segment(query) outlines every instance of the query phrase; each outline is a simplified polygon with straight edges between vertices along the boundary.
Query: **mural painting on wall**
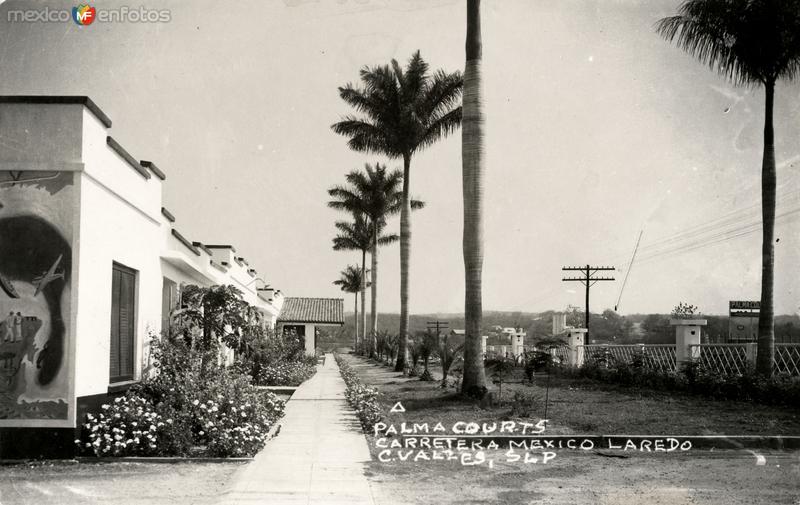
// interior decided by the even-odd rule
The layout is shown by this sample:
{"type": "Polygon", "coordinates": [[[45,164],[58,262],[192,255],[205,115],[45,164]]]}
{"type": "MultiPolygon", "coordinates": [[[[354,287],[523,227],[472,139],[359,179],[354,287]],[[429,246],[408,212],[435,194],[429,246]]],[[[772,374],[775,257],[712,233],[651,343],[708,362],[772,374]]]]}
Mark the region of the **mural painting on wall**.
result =
{"type": "Polygon", "coordinates": [[[26,420],[68,420],[70,412],[71,380],[69,363],[70,319],[73,219],[76,202],[72,173],[14,172],[0,172],[0,426],[24,426],[26,420]]]}

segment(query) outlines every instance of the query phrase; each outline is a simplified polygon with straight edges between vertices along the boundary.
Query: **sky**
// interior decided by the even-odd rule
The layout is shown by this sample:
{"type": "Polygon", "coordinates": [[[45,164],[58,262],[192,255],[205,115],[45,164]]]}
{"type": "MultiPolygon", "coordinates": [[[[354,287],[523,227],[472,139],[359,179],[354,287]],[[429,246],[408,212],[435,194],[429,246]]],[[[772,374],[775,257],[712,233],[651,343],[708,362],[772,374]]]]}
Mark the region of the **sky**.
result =
{"type": "MultiPolygon", "coordinates": [[[[620,313],[668,312],[682,300],[709,314],[727,313],[728,301],[760,299],[760,168],[762,149],[764,89],[735,87],[654,33],[654,22],[675,12],[679,1],[589,0],[483,0],[482,15],[486,132],[485,250],[483,296],[484,310],[537,311],[584,304],[583,286],[562,280],[562,265],[615,265],[615,280],[592,287],[592,312],[617,306],[620,313]],[[640,232],[642,236],[635,262],[628,265],[640,232]]],[[[6,11],[23,8],[72,8],[75,3],[7,0],[0,7],[0,94],[89,95],[114,122],[112,133],[135,158],[153,160],[167,175],[163,197],[182,235],[204,243],[232,243],[264,279],[289,296],[347,297],[332,283],[347,264],[360,262],[360,254],[332,251],[333,221],[347,217],[327,207],[327,188],[343,182],[345,173],[377,161],[400,169],[402,162],[351,151],[329,126],[351,111],[337,95],[337,87],[357,80],[361,67],[406,60],[418,49],[433,69],[464,70],[465,2],[461,0],[253,0],[222,3],[202,0],[93,3],[99,10],[127,6],[170,10],[168,23],[9,23],[6,11]]],[[[413,157],[411,193],[428,204],[412,216],[411,313],[462,312],[464,301],[460,131],[413,157]]],[[[781,82],[777,88],[775,120],[779,194],[775,273],[776,313],[797,313],[800,308],[800,115],[800,84],[781,82]]],[[[399,247],[395,245],[379,251],[379,310],[399,312],[399,247]]]]}

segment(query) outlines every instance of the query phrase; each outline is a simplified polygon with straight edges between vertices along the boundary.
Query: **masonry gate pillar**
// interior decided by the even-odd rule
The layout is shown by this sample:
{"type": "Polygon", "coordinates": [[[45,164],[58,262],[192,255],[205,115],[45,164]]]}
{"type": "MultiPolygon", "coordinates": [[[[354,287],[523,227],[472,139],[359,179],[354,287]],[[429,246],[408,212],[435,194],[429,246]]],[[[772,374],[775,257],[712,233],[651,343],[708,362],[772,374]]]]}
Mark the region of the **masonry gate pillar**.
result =
{"type": "Polygon", "coordinates": [[[703,319],[671,319],[669,324],[675,327],[676,343],[676,362],[677,370],[680,371],[684,363],[700,357],[700,348],[698,346],[701,342],[701,335],[702,327],[707,325],[707,320],[703,319]]]}
{"type": "Polygon", "coordinates": [[[585,352],[584,348],[586,336],[588,330],[584,328],[570,328],[568,331],[568,363],[572,366],[579,367],[583,365],[584,361],[585,352]]]}

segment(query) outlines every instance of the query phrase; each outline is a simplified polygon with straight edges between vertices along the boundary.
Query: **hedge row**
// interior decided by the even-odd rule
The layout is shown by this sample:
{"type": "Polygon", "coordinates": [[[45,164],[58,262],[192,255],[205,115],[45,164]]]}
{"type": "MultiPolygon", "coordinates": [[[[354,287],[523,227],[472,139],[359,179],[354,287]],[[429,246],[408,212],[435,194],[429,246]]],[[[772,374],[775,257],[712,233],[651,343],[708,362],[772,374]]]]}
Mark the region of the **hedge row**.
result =
{"type": "Polygon", "coordinates": [[[336,361],[339,367],[341,375],[346,385],[345,397],[352,408],[356,411],[364,431],[370,433],[375,424],[381,421],[382,417],[380,404],[377,399],[379,393],[377,389],[369,387],[363,384],[355,371],[340,356],[336,355],[336,361]]]}
{"type": "Polygon", "coordinates": [[[800,408],[800,378],[781,375],[769,378],[761,376],[749,371],[743,374],[727,374],[703,367],[700,363],[690,362],[685,365],[680,372],[654,370],[633,364],[621,363],[609,368],[593,363],[588,363],[579,368],[567,367],[554,367],[554,371],[559,375],[593,380],[632,387],[643,387],[658,390],[673,391],[702,396],[717,400],[738,401],[747,401],[770,405],[777,405],[795,408],[800,408]]]}

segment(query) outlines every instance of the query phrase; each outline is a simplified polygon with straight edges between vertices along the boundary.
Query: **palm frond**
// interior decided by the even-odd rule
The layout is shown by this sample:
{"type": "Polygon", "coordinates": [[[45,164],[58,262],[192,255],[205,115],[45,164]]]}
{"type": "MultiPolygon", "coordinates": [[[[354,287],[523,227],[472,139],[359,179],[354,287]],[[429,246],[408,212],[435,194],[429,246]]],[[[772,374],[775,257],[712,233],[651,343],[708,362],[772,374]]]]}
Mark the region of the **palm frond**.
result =
{"type": "Polygon", "coordinates": [[[343,221],[339,221],[335,222],[335,226],[340,233],[333,238],[333,246],[334,250],[352,250],[367,251],[371,249],[373,238],[372,228],[367,222],[361,214],[355,214],[353,222],[343,221]]]}
{"type": "Polygon", "coordinates": [[[359,195],[350,188],[338,185],[330,188],[328,191],[329,196],[336,199],[328,202],[328,205],[333,208],[342,209],[340,204],[357,201],[359,199],[359,195]]]}
{"type": "Polygon", "coordinates": [[[423,91],[427,91],[429,78],[428,73],[429,66],[422,58],[419,50],[417,50],[408,61],[404,74],[404,79],[401,83],[401,93],[405,103],[414,105],[426,95],[423,91]]]}
{"type": "Polygon", "coordinates": [[[369,94],[363,90],[354,87],[352,84],[349,83],[345,86],[339,88],[339,94],[342,99],[357,110],[368,115],[372,119],[377,121],[380,117],[381,110],[385,107],[379,95],[373,93],[369,94]]]}
{"type": "Polygon", "coordinates": [[[405,85],[406,81],[403,69],[399,64],[396,59],[392,59],[390,63],[392,72],[394,78],[397,82],[399,90],[402,91],[405,85]]]}
{"type": "Polygon", "coordinates": [[[345,236],[338,236],[333,238],[333,244],[332,248],[336,251],[349,251],[362,250],[360,244],[345,236]]]}
{"type": "Polygon", "coordinates": [[[338,134],[349,137],[348,146],[355,151],[387,154],[392,151],[392,147],[388,142],[384,131],[378,125],[362,120],[357,119],[352,116],[346,116],[343,120],[332,125],[333,131],[338,134]]]}
{"type": "Polygon", "coordinates": [[[448,73],[442,70],[438,70],[432,78],[430,88],[426,94],[422,105],[422,109],[418,112],[424,117],[439,117],[445,114],[454,107],[460,105],[463,88],[463,74],[459,71],[448,73]]]}
{"type": "Polygon", "coordinates": [[[395,234],[391,234],[387,235],[384,235],[378,238],[378,244],[382,246],[385,245],[389,245],[399,241],[399,235],[395,234]]]}
{"type": "Polygon", "coordinates": [[[462,108],[460,107],[451,110],[439,118],[432,122],[423,135],[419,142],[419,147],[428,147],[441,139],[456,131],[460,126],[462,118],[462,108]]]}
{"type": "Polygon", "coordinates": [[[356,265],[348,265],[345,269],[340,272],[340,278],[332,282],[335,285],[340,286],[342,291],[350,293],[357,293],[360,291],[362,282],[362,277],[360,268],[356,265]]]}
{"type": "Polygon", "coordinates": [[[714,71],[729,79],[736,84],[746,84],[774,82],[780,78],[793,79],[800,68],[800,0],[689,0],[680,5],[678,15],[664,18],[656,23],[656,30],[660,35],[700,61],[714,71]]]}

